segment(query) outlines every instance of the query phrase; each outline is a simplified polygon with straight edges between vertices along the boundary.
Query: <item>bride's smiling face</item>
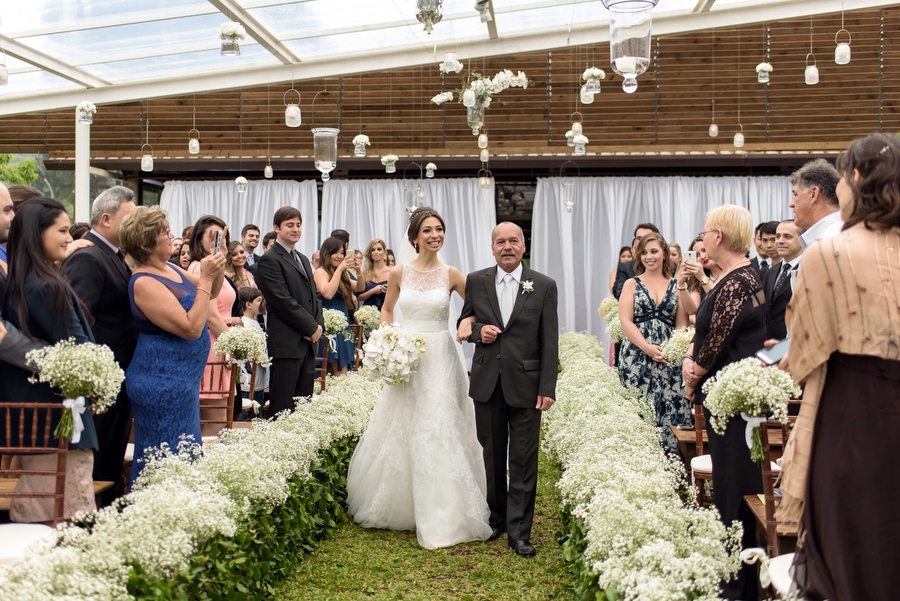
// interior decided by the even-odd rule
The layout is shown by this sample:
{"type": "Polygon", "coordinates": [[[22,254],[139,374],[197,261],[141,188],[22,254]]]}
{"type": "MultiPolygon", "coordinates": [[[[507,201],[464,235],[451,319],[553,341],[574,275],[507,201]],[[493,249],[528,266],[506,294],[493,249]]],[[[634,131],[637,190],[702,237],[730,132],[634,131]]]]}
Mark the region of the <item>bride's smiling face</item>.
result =
{"type": "Polygon", "coordinates": [[[419,249],[427,249],[433,252],[439,251],[443,244],[445,235],[444,228],[441,224],[440,220],[434,217],[428,217],[423,221],[416,239],[419,249]]]}

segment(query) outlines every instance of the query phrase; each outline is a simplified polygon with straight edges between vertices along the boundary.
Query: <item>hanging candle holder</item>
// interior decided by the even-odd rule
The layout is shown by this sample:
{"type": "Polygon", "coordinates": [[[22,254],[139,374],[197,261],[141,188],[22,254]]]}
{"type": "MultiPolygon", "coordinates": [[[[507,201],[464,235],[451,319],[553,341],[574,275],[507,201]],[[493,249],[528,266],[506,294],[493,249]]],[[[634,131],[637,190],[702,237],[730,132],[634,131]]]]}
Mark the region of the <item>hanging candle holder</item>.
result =
{"type": "MultiPolygon", "coordinates": [[[[458,59],[458,43],[454,43],[454,49],[445,51],[444,61],[438,64],[441,73],[459,73],[463,68],[463,64],[458,59]]],[[[448,47],[452,38],[445,43],[448,47]]]]}
{"type": "Polygon", "coordinates": [[[322,180],[327,182],[330,178],[330,172],[336,167],[337,157],[337,139],[341,131],[339,128],[331,127],[314,127],[314,108],[316,100],[320,95],[325,94],[331,97],[337,105],[337,102],[333,95],[326,90],[318,92],[314,97],[310,109],[310,120],[311,130],[314,140],[314,165],[322,174],[322,180]]]}
{"type": "Polygon", "coordinates": [[[581,103],[586,105],[594,103],[594,93],[587,89],[587,83],[581,87],[580,92],[580,99],[581,103]]]}
{"type": "Polygon", "coordinates": [[[583,115],[577,111],[571,114],[571,118],[572,122],[571,131],[574,136],[582,135],[583,131],[583,115]]]}
{"type": "Polygon", "coordinates": [[[235,183],[238,193],[241,194],[245,193],[247,190],[248,180],[243,176],[239,176],[235,179],[235,183]]]}
{"type": "Polygon", "coordinates": [[[189,132],[189,140],[188,149],[190,154],[194,155],[199,154],[200,150],[200,143],[199,139],[200,133],[197,129],[191,129],[189,132]]]}
{"type": "Polygon", "coordinates": [[[272,179],[274,174],[274,171],[269,161],[267,159],[267,163],[264,169],[264,177],[267,179],[272,179]]]}
{"type": "Polygon", "coordinates": [[[808,85],[816,85],[819,81],[819,73],[816,64],[816,60],[814,54],[810,53],[806,56],[805,83],[808,85]],[[810,57],[812,57],[812,65],[809,64],[810,57]]]}
{"type": "Polygon", "coordinates": [[[152,171],[154,167],[153,150],[152,146],[149,144],[145,144],[141,146],[141,151],[143,155],[141,161],[141,170],[147,172],[152,171]],[[145,148],[149,148],[149,151],[145,151],[145,148]]]}
{"type": "Polygon", "coordinates": [[[493,179],[492,174],[490,170],[485,168],[481,168],[478,173],[479,188],[483,190],[487,190],[491,189],[493,179]]]}
{"type": "Polygon", "coordinates": [[[839,65],[849,64],[851,58],[851,51],[850,47],[851,41],[851,36],[849,32],[842,28],[835,35],[835,41],[836,45],[835,52],[835,63],[839,65]],[[847,42],[839,42],[838,38],[842,32],[847,34],[847,42]]]}
{"type": "Polygon", "coordinates": [[[477,145],[479,149],[484,149],[488,148],[488,135],[485,133],[481,133],[478,137],[477,145]]]}
{"type": "Polygon", "coordinates": [[[739,131],[735,133],[733,139],[733,143],[734,147],[739,148],[743,147],[745,142],[742,125],[740,124],[737,126],[740,128],[739,131]]]}
{"type": "Polygon", "coordinates": [[[482,103],[476,103],[475,105],[467,107],[467,123],[472,129],[473,135],[478,135],[484,124],[484,107],[482,103]]]}
{"type": "Polygon", "coordinates": [[[562,201],[567,212],[572,213],[575,204],[577,189],[577,179],[573,178],[566,178],[564,173],[566,165],[570,164],[576,168],[578,175],[577,177],[580,178],[580,168],[572,161],[566,161],[561,165],[559,177],[563,179],[562,187],[562,201]]]}
{"type": "Polygon", "coordinates": [[[636,78],[647,70],[650,63],[650,50],[652,15],[652,10],[659,0],[601,0],[610,12],[610,59],[613,70],[624,77],[622,87],[625,92],[630,94],[635,92],[638,86],[636,78]]]}
{"type": "Polygon", "coordinates": [[[479,154],[479,158],[481,162],[485,162],[489,161],[490,156],[489,151],[487,148],[481,150],[479,154]]]}
{"type": "Polygon", "coordinates": [[[300,106],[301,98],[299,91],[292,87],[284,93],[283,98],[285,106],[285,125],[291,128],[295,128],[300,126],[302,122],[302,118],[300,106]],[[298,97],[297,103],[288,103],[286,96],[292,92],[296,93],[298,97]]]}
{"type": "Polygon", "coordinates": [[[421,165],[416,162],[412,162],[405,167],[402,173],[402,177],[404,186],[404,201],[407,207],[407,211],[411,213],[419,206],[424,206],[426,197],[424,188],[423,175],[423,171],[421,165]],[[407,170],[414,165],[419,171],[419,176],[418,180],[408,179],[406,177],[407,170]]]}

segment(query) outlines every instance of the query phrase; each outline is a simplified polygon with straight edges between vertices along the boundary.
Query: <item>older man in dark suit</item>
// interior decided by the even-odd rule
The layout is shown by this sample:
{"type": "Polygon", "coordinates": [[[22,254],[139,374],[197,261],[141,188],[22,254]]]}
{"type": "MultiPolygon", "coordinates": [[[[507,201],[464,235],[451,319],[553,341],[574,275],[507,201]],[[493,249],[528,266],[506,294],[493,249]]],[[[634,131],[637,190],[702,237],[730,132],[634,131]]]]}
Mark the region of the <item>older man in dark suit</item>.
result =
{"type": "MultiPolygon", "coordinates": [[[[122,221],[134,207],[134,193],[125,186],[114,186],[98,195],[92,204],[91,229],[84,237],[94,244],[77,250],[63,262],[62,267],[77,295],[87,308],[93,320],[92,329],[97,343],[109,346],[122,369],[127,370],[134,354],[138,336],[138,330],[131,312],[128,289],[131,274],[119,245],[119,228],[122,221]]],[[[98,436],[99,449],[95,454],[93,477],[95,481],[120,481],[123,473],[124,457],[132,425],[132,410],[126,387],[122,386],[115,404],[107,412],[93,416],[98,436]]],[[[104,491],[102,505],[109,505],[116,498],[116,487],[104,491]]]]}
{"type": "Polygon", "coordinates": [[[307,257],[294,249],[302,233],[302,215],[295,207],[281,207],[274,215],[275,244],[257,261],[256,281],[266,300],[267,306],[268,347],[272,360],[270,376],[270,415],[295,408],[294,397],[311,397],[313,390],[316,346],[324,328],[322,303],[316,296],[312,267],[307,257]]]}
{"type": "Polygon", "coordinates": [[[531,557],[536,554],[530,540],[536,494],[541,412],[550,408],[555,400],[558,354],[557,286],[554,280],[523,265],[521,261],[525,251],[524,237],[520,226],[504,221],[492,231],[492,249],[497,265],[468,275],[458,337],[476,344],[472,365],[469,395],[475,400],[477,436],[483,448],[492,540],[507,530],[509,546],[520,556],[531,557]],[[509,480],[507,484],[507,464],[509,468],[509,480]]]}

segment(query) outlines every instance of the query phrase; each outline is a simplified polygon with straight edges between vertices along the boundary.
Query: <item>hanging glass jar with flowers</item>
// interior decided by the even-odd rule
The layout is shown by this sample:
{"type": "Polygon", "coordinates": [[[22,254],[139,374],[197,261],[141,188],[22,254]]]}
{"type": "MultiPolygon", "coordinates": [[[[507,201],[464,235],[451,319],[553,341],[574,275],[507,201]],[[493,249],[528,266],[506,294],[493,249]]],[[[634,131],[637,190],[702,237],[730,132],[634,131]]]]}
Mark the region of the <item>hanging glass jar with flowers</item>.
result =
{"type": "Polygon", "coordinates": [[[95,105],[88,101],[83,101],[77,105],[78,117],[78,122],[86,124],[91,124],[93,121],[93,115],[97,110],[95,105]]]}
{"type": "Polygon", "coordinates": [[[588,138],[583,135],[576,135],[573,139],[574,144],[574,148],[573,155],[586,155],[586,146],[589,142],[588,138]]]}
{"type": "Polygon", "coordinates": [[[768,83],[770,79],[770,73],[774,70],[771,64],[767,62],[762,62],[756,66],[757,78],[758,83],[768,83]]]}
{"type": "Polygon", "coordinates": [[[352,142],[354,146],[354,156],[362,158],[366,156],[366,146],[370,145],[370,141],[368,136],[363,134],[359,134],[354,137],[352,142]]]}
{"type": "Polygon", "coordinates": [[[237,22],[228,22],[221,25],[219,31],[219,36],[221,40],[221,56],[239,56],[241,52],[239,42],[245,39],[246,32],[243,26],[237,22]]]}
{"type": "Polygon", "coordinates": [[[516,75],[509,69],[498,72],[493,78],[486,78],[482,74],[475,72],[470,73],[458,95],[462,103],[467,109],[467,122],[472,129],[473,135],[478,135],[484,123],[484,111],[490,106],[493,96],[511,87],[527,88],[529,81],[524,73],[520,70],[516,75]]]}
{"type": "Polygon", "coordinates": [[[583,92],[594,94],[599,94],[601,91],[600,80],[605,79],[605,72],[601,69],[594,67],[589,67],[583,74],[583,79],[585,83],[583,88],[583,92]]]}
{"type": "Polygon", "coordinates": [[[426,164],[426,168],[425,177],[430,179],[434,178],[435,172],[437,169],[436,163],[430,162],[426,164]]]}
{"type": "Polygon", "coordinates": [[[396,155],[392,154],[388,154],[381,157],[381,163],[385,168],[385,173],[396,173],[396,163],[400,158],[396,155]]]}

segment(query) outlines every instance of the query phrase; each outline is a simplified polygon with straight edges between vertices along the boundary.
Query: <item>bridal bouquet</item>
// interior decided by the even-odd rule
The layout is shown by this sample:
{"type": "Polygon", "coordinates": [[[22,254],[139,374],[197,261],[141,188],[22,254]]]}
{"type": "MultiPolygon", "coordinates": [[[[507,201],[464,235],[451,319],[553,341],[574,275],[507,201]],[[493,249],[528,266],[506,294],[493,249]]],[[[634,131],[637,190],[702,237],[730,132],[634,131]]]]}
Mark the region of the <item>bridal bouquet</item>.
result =
{"type": "Polygon", "coordinates": [[[73,337],[48,347],[28,352],[25,361],[38,372],[28,380],[32,383],[39,381],[48,383],[59,390],[65,398],[63,405],[69,410],[65,411],[54,433],[57,438],[68,438],[74,443],[79,443],[84,426],[81,416],[86,408],[86,399],[90,399],[92,412],[96,414],[104,412],[114,404],[125,376],[109,347],[90,343],[76,344],[73,337]]]}
{"type": "Polygon", "coordinates": [[[801,392],[789,374],[777,368],[764,367],[758,359],[750,357],[728,365],[721,369],[716,376],[705,383],[702,389],[707,396],[704,404],[712,413],[711,424],[717,433],[724,435],[729,419],[739,414],[748,422],[746,432],[747,444],[751,451],[751,458],[755,461],[760,461],[763,457],[762,443],[760,425],[766,421],[766,416],[770,414],[777,420],[785,420],[787,413],[787,403],[790,398],[796,398],[801,392]]]}
{"type": "Polygon", "coordinates": [[[663,356],[670,366],[678,365],[683,357],[687,352],[694,337],[695,331],[693,327],[689,326],[675,330],[670,338],[663,343],[660,347],[663,356]]]}
{"type": "Polygon", "coordinates": [[[375,379],[379,378],[392,385],[409,381],[411,375],[426,351],[424,338],[414,336],[401,328],[397,324],[389,325],[385,324],[373,331],[369,337],[363,348],[364,358],[362,364],[370,378],[375,379]]]}
{"type": "Polygon", "coordinates": [[[381,321],[380,312],[377,307],[370,305],[364,305],[357,310],[354,314],[354,316],[359,323],[364,327],[365,332],[367,335],[381,326],[381,321]]]}
{"type": "Polygon", "coordinates": [[[600,304],[598,308],[598,312],[604,322],[608,324],[606,332],[613,343],[621,343],[625,338],[624,330],[622,328],[618,313],[618,300],[613,297],[606,297],[600,304]]]}

